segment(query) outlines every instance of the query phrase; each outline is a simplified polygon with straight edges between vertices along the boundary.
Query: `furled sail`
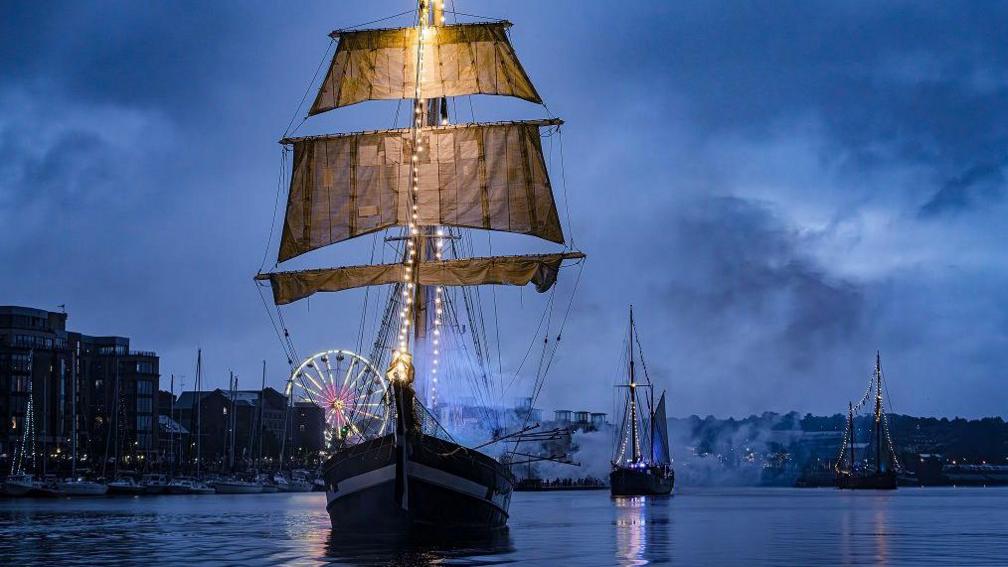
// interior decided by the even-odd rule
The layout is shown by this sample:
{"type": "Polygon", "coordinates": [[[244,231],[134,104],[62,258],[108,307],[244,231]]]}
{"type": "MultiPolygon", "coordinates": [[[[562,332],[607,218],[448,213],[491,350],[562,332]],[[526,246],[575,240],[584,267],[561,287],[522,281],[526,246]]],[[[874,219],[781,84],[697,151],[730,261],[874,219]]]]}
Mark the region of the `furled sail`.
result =
{"type": "Polygon", "coordinates": [[[651,464],[669,465],[671,462],[669,448],[666,412],[665,407],[665,395],[664,391],[653,413],[650,425],[651,451],[651,464]]]}
{"type": "MultiPolygon", "coordinates": [[[[512,285],[526,285],[532,282],[540,293],[545,292],[555,283],[560,266],[563,260],[584,258],[583,254],[578,252],[534,255],[488,257],[421,262],[417,266],[417,280],[420,285],[464,286],[489,284],[512,285]]],[[[270,281],[276,305],[281,305],[293,302],[321,291],[333,292],[366,286],[403,282],[405,265],[397,264],[373,265],[259,274],[256,279],[270,281]]]]}
{"type": "MultiPolygon", "coordinates": [[[[423,35],[423,61],[420,93],[424,99],[475,94],[509,95],[538,103],[542,101],[519,62],[506,34],[509,22],[451,25],[425,28],[423,35]]],[[[417,41],[421,33],[417,27],[336,32],[331,35],[340,40],[328,71],[308,115],[313,115],[340,107],[368,100],[393,99],[410,99],[416,96],[417,41]]]]}
{"type": "MultiPolygon", "coordinates": [[[[542,151],[539,126],[562,124],[560,120],[544,120],[430,127],[419,129],[417,210],[419,226],[445,225],[529,234],[560,244],[564,239],[542,151]]],[[[396,225],[408,225],[411,164],[413,139],[409,128],[361,133],[288,139],[282,141],[294,145],[293,170],[278,260],[283,261],[320,247],[396,225]]]]}

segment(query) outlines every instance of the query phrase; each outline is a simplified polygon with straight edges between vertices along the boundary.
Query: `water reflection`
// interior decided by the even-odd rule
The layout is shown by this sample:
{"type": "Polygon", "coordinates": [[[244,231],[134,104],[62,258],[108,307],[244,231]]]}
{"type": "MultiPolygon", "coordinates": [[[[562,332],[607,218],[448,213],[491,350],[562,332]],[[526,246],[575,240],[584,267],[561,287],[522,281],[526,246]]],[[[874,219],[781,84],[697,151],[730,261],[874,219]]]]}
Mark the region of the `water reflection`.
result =
{"type": "Polygon", "coordinates": [[[616,543],[617,557],[623,565],[646,565],[652,562],[666,562],[669,558],[669,497],[616,497],[612,499],[615,509],[616,543]]]}
{"type": "Polygon", "coordinates": [[[490,565],[512,562],[504,557],[515,550],[509,533],[506,529],[487,534],[464,534],[448,532],[430,532],[409,537],[389,535],[359,534],[331,531],[326,542],[324,560],[334,563],[351,563],[355,565],[394,565],[411,566],[429,565],[433,563],[448,564],[490,565]]]}

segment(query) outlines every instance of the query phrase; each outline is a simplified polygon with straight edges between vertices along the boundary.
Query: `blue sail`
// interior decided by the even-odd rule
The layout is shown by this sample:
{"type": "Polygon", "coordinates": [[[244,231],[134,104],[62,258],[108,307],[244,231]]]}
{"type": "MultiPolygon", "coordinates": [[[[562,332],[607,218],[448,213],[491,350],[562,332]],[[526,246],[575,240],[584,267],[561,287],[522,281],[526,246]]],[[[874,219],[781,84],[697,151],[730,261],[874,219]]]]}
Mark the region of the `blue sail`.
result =
{"type": "Polygon", "coordinates": [[[668,440],[667,423],[665,407],[665,395],[664,391],[650,421],[651,457],[651,463],[658,465],[670,465],[671,461],[668,440]]]}

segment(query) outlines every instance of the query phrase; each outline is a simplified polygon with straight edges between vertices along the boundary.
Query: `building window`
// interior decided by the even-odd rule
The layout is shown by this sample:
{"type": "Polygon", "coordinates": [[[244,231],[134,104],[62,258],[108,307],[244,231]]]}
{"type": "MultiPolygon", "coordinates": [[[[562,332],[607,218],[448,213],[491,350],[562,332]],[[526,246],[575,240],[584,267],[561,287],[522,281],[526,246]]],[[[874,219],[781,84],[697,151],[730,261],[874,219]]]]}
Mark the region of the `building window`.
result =
{"type": "Polygon", "coordinates": [[[153,393],[152,382],[144,380],[145,381],[137,381],[137,393],[140,395],[145,395],[149,396],[153,393]]]}

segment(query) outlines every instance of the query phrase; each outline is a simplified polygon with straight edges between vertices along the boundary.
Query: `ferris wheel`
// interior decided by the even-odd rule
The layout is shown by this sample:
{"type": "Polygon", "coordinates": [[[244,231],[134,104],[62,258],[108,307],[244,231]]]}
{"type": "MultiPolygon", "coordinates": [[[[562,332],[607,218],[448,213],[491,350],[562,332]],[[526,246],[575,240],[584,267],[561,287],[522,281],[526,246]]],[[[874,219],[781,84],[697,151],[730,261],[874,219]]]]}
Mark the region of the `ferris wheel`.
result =
{"type": "Polygon", "coordinates": [[[330,350],[315,354],[303,361],[290,376],[286,389],[287,397],[293,401],[295,394],[300,401],[307,401],[323,409],[327,426],[325,434],[327,444],[333,440],[359,442],[385,434],[391,412],[388,383],[383,375],[364,357],[348,350],[330,350]]]}

